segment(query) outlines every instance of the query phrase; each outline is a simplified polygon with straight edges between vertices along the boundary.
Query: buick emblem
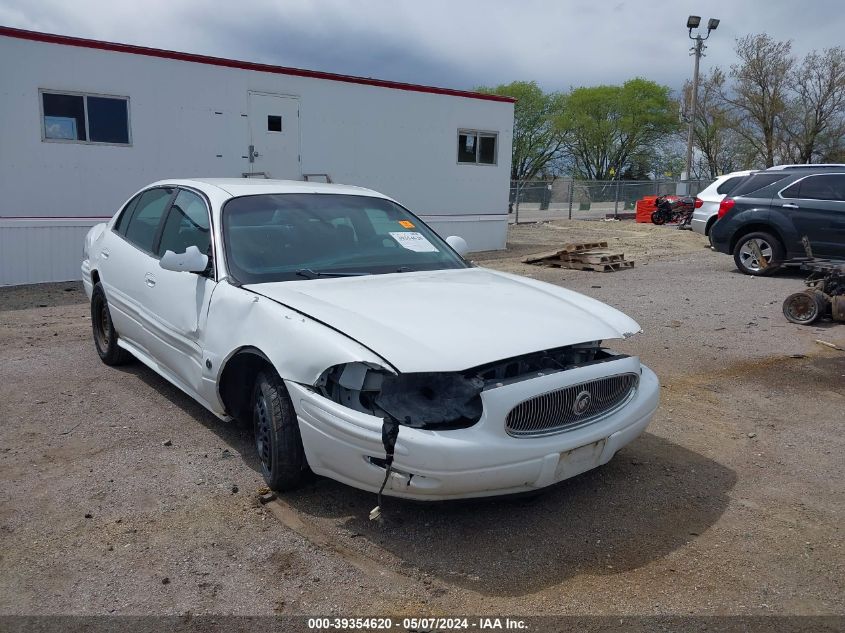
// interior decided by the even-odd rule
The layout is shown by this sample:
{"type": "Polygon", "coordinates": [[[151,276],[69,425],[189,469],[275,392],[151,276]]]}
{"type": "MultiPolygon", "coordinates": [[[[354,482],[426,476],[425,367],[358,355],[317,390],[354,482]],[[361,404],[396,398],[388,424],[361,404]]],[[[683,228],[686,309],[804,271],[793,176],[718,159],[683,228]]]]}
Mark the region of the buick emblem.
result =
{"type": "Polygon", "coordinates": [[[572,408],[573,415],[579,416],[585,413],[590,406],[592,397],[589,391],[584,390],[577,395],[572,408]]]}

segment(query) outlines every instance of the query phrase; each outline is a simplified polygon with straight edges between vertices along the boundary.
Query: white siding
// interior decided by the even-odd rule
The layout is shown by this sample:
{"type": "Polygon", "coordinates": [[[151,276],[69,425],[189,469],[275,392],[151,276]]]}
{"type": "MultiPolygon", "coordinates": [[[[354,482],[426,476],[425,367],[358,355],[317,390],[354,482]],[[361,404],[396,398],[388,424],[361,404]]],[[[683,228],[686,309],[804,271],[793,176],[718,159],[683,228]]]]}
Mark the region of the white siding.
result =
{"type": "MultiPolygon", "coordinates": [[[[504,248],[505,238],[514,104],[214,66],[124,53],[36,42],[0,36],[0,177],[0,217],[109,216],[137,189],[160,178],[238,176],[249,169],[246,157],[249,142],[247,98],[250,90],[300,97],[301,173],[329,173],[335,182],[370,187],[394,197],[427,220],[442,234],[460,233],[474,250],[504,248]],[[39,89],[129,96],[132,146],[127,147],[41,141],[39,89]],[[498,131],[497,166],[457,165],[457,130],[461,128],[498,131]]],[[[0,283],[17,283],[78,277],[78,262],[84,230],[78,225],[57,224],[55,232],[47,225],[3,228],[0,283]],[[34,255],[49,243],[55,250],[49,263],[34,255]],[[39,246],[33,250],[13,251],[17,242],[39,246]]]]}
{"type": "Polygon", "coordinates": [[[105,220],[97,219],[53,219],[9,220],[0,218],[0,285],[8,285],[80,279],[83,239],[92,225],[105,220]]]}

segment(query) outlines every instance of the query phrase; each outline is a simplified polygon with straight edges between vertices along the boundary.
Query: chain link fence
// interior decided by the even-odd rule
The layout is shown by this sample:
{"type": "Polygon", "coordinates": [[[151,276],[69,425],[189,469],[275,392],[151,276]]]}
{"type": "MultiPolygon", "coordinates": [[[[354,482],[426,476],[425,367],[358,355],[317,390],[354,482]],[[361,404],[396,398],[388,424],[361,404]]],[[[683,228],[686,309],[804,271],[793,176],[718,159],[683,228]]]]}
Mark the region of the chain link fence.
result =
{"type": "Polygon", "coordinates": [[[671,194],[695,195],[710,184],[711,180],[657,180],[635,181],[620,180],[602,181],[561,178],[551,181],[531,181],[523,182],[511,181],[509,208],[511,222],[532,222],[556,219],[603,219],[607,217],[626,217],[634,212],[636,201],[646,196],[655,196],[671,194]]]}

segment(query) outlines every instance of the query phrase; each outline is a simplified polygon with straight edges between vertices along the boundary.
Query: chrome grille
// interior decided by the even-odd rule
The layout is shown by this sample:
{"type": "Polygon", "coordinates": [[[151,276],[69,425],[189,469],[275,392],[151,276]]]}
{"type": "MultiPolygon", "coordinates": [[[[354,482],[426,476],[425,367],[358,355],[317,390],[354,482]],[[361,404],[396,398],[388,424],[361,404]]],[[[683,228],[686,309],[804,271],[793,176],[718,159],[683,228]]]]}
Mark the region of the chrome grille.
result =
{"type": "Polygon", "coordinates": [[[627,401],[637,387],[639,378],[635,373],[625,373],[584,382],[534,397],[519,404],[507,414],[505,426],[507,433],[514,436],[543,435],[567,430],[595,420],[617,409],[627,401]]]}

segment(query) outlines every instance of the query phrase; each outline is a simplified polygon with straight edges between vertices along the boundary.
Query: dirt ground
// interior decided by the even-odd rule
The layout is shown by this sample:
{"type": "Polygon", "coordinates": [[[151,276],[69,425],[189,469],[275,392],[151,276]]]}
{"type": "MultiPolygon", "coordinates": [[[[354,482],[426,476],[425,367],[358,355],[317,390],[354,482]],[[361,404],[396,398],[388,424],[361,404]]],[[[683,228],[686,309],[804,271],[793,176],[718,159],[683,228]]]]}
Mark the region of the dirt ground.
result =
{"type": "MultiPolygon", "coordinates": [[[[845,325],[796,326],[781,317],[782,299],[803,286],[799,273],[752,279],[737,273],[730,257],[711,252],[699,235],[629,222],[564,222],[510,227],[508,252],[477,254],[477,263],[566,286],[618,307],[639,321],[645,332],[612,347],[637,355],[661,377],[662,406],[646,434],[619,453],[609,465],[562,483],[533,498],[426,504],[387,500],[384,524],[367,521],[375,496],[321,478],[282,500],[263,505],[257,499],[262,483],[248,431],[219,421],[140,363],[112,369],[100,363],[92,346],[87,302],[77,282],[0,290],[0,614],[180,614],[184,613],[365,615],[548,614],[845,614],[843,423],[845,419],[845,353],[815,343],[816,338],[845,347],[845,325]],[[594,238],[607,240],[637,262],[634,269],[611,273],[539,268],[519,263],[523,255],[594,238]]],[[[531,327],[530,316],[478,314],[499,320],[507,336],[531,327]]]]}

